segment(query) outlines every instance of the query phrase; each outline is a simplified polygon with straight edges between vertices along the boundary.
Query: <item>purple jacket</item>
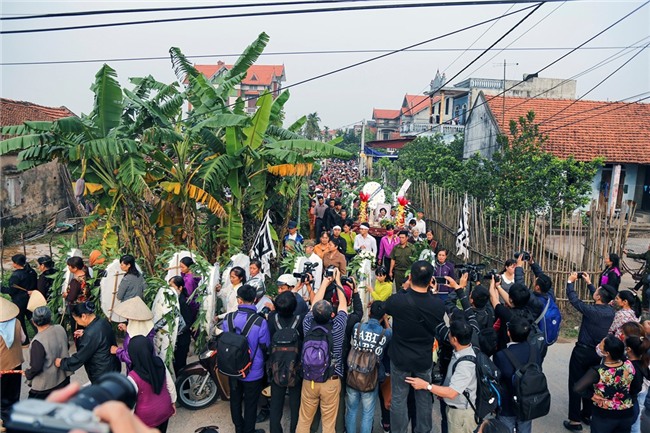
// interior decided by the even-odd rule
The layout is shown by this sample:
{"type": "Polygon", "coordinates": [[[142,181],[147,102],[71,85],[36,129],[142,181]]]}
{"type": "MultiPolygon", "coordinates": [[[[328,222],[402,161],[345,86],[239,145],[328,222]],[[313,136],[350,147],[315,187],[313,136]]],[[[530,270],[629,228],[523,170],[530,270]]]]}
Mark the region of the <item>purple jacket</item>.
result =
{"type": "MultiPolygon", "coordinates": [[[[186,290],[188,295],[188,299],[192,297],[192,295],[198,286],[201,280],[201,277],[195,277],[191,272],[186,274],[182,273],[181,274],[184,280],[186,290]]],[[[200,304],[197,302],[196,298],[192,298],[189,304],[193,314],[193,318],[192,322],[194,322],[195,317],[196,318],[200,308],[200,304]]],[[[193,323],[188,324],[190,327],[193,323]]]]}
{"type": "Polygon", "coordinates": [[[381,261],[385,258],[389,257],[395,245],[399,244],[399,239],[396,235],[392,242],[388,236],[383,236],[380,241],[379,248],[378,260],[381,261]]]}
{"type": "MultiPolygon", "coordinates": [[[[265,359],[267,351],[270,346],[270,334],[266,319],[261,319],[261,325],[252,327],[248,337],[249,348],[254,355],[252,365],[249,373],[245,378],[240,380],[248,382],[261,379],[265,373],[265,359]]],[[[249,314],[258,314],[255,305],[243,304],[238,306],[238,311],[230,314],[235,314],[234,321],[235,328],[239,331],[244,327],[249,314]]],[[[224,320],[223,325],[223,331],[228,332],[228,320],[224,320]]]]}
{"type": "MultiPolygon", "coordinates": [[[[116,355],[119,361],[125,363],[127,372],[127,376],[131,369],[131,360],[128,353],[128,346],[131,338],[128,332],[126,332],[123,342],[123,346],[117,349],[116,355]]],[[[146,337],[153,343],[156,331],[154,327],[146,337]]]]}
{"type": "MultiPolygon", "coordinates": [[[[434,271],[434,277],[444,277],[449,276],[454,277],[455,267],[453,263],[447,261],[442,264],[436,263],[434,271]]],[[[448,285],[442,284],[438,286],[438,292],[441,294],[446,294],[452,291],[448,285]]]]}

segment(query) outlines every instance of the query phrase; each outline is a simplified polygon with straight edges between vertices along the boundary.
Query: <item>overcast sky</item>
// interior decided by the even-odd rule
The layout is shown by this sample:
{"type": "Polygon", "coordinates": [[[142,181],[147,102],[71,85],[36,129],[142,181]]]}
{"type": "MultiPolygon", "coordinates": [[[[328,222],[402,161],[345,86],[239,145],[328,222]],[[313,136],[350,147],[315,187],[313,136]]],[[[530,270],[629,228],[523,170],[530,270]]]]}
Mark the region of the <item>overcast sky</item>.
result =
{"type": "MultiPolygon", "coordinates": [[[[379,53],[291,54],[287,52],[337,50],[388,50],[401,48],[528,6],[512,5],[437,7],[222,19],[42,33],[2,35],[2,97],[52,106],[66,106],[77,114],[90,112],[93,100],[89,89],[102,62],[48,65],[8,66],[10,62],[106,59],[166,56],[171,46],[179,47],[187,55],[215,55],[191,60],[198,64],[233,63],[239,53],[263,31],[271,36],[266,53],[285,53],[261,56],[259,64],[285,64],[288,85],[373,57],[379,53]]],[[[416,94],[426,90],[437,69],[451,77],[479,55],[481,51],[468,51],[455,61],[465,48],[484,49],[498,39],[528,13],[528,11],[500,19],[492,28],[487,24],[417,48],[437,51],[402,52],[291,89],[291,97],[286,107],[288,123],[307,113],[317,112],[322,120],[321,125],[334,129],[372,118],[372,108],[399,109],[405,93],[416,94]]],[[[507,77],[520,80],[523,74],[537,71],[607,27],[644,2],[615,0],[611,1],[580,1],[545,4],[493,49],[459,76],[454,83],[469,77],[503,78],[503,59],[508,61],[507,77]],[[512,43],[511,48],[553,48],[548,50],[514,50],[498,53],[498,49],[512,43]]],[[[632,45],[643,45],[650,42],[650,4],[585,46],[601,48],[579,50],[543,72],[542,77],[569,78],[632,45]]],[[[129,2],[61,1],[2,1],[2,16],[88,10],[204,5],[211,3],[168,1],[129,2]]],[[[650,91],[650,51],[649,47],[584,99],[619,100],[650,91]]],[[[298,8],[294,5],[268,8],[213,10],[198,12],[164,12],[1,22],[3,30],[48,27],[97,23],[298,8]]],[[[128,78],[151,74],[163,83],[175,80],[170,61],[166,59],[141,61],[107,61],[117,72],[122,85],[129,87],[128,78]]],[[[638,50],[625,50],[620,58],[578,78],[578,96],[582,95],[635,54],[638,50]]],[[[384,0],[360,2],[338,2],[341,7],[359,4],[405,4],[413,1],[384,0]]],[[[248,0],[231,0],[212,4],[262,3],[248,0]]]]}

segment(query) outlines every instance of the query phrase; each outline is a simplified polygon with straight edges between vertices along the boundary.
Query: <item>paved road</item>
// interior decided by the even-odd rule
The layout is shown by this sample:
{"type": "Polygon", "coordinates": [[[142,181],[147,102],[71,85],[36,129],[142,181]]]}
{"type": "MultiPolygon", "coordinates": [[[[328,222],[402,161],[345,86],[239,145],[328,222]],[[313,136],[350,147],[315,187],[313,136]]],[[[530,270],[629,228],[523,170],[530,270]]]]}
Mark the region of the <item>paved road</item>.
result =
{"type": "MultiPolygon", "coordinates": [[[[573,343],[558,343],[550,347],[544,366],[552,396],[551,412],[544,418],[534,421],[533,426],[533,432],[539,432],[550,433],[567,431],[562,427],[562,422],[566,417],[568,402],[568,398],[566,394],[568,369],[568,363],[573,343]]],[[[168,433],[190,433],[203,426],[212,425],[218,426],[220,433],[235,433],[230,417],[229,406],[227,402],[218,401],[204,410],[195,411],[179,408],[176,415],[170,420],[168,433]]],[[[439,431],[440,422],[439,407],[436,403],[434,407],[434,433],[439,431]]],[[[71,379],[82,382],[88,381],[82,368],[71,379]]],[[[287,415],[283,421],[283,430],[288,433],[288,406],[286,406],[287,415]]],[[[379,413],[377,411],[375,432],[382,432],[379,422],[379,413]]],[[[269,432],[268,422],[256,426],[269,432]]],[[[23,388],[23,398],[26,398],[28,389],[26,384],[23,388]]],[[[588,428],[582,431],[589,432],[588,428]]],[[[24,353],[27,357],[27,349],[24,353]]]]}

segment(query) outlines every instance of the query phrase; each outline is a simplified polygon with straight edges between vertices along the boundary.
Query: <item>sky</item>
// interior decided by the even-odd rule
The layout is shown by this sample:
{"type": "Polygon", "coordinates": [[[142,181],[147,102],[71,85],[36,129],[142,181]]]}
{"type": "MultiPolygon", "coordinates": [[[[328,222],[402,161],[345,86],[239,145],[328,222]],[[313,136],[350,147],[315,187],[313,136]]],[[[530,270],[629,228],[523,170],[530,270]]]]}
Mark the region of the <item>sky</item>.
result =
{"type": "MultiPolygon", "coordinates": [[[[95,75],[104,61],[116,70],[122,86],[132,88],[127,78],[152,75],[160,81],[169,83],[176,80],[169,59],[138,61],[114,61],[119,58],[166,57],[171,46],[179,47],[187,56],[206,55],[190,59],[197,64],[214,64],[220,60],[232,65],[240,53],[263,31],[270,35],[270,42],[257,64],[285,64],[286,78],[285,86],[372,58],[382,53],[368,52],[326,54],[321,51],[362,50],[397,50],[529,6],[529,4],[510,4],[391,9],[205,20],[51,32],[1,35],[1,97],[52,106],[66,106],[77,114],[91,112],[93,100],[90,88],[95,75]],[[96,59],[102,62],[43,65],[10,65],[6,63],[96,59]]],[[[419,94],[429,89],[429,84],[438,69],[449,78],[458,73],[529,13],[531,9],[418,47],[421,51],[400,52],[290,89],[291,97],[285,107],[287,124],[309,113],[318,112],[322,127],[338,129],[372,118],[372,108],[399,109],[405,94],[419,94]]],[[[537,72],[644,3],[640,1],[579,1],[545,3],[493,48],[459,75],[451,84],[470,77],[503,78],[503,61],[507,61],[507,79],[521,79],[525,73],[537,72]]],[[[616,54],[620,57],[579,77],[577,84],[578,96],[582,96],[634,55],[642,46],[650,42],[650,7],[649,3],[630,17],[541,73],[540,77],[569,78],[616,54]]],[[[209,4],[234,5],[262,3],[258,0],[231,0],[218,2],[164,1],[129,2],[63,1],[3,1],[0,13],[2,17],[76,11],[205,5],[209,4]]],[[[2,30],[67,26],[151,19],[307,8],[303,6],[259,7],[200,11],[183,11],[1,21],[2,30]]],[[[617,101],[650,91],[650,46],[584,98],[617,101]]],[[[339,1],[334,6],[345,7],[362,4],[413,4],[413,0],[366,0],[357,2],[339,1]]],[[[416,3],[434,3],[438,0],[423,0],[416,3]]],[[[321,4],[312,7],[332,7],[321,4]]]]}

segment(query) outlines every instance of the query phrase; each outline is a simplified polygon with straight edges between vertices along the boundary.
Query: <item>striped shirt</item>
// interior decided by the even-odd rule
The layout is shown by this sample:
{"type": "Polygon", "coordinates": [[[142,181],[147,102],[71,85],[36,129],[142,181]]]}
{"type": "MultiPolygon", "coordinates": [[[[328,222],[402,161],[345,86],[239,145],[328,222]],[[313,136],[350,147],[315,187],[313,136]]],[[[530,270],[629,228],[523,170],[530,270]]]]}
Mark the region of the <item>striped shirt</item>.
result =
{"type": "MultiPolygon", "coordinates": [[[[343,378],[343,362],[342,358],[343,344],[345,338],[345,334],[348,315],[346,311],[338,311],[332,322],[332,338],[333,346],[332,351],[335,362],[335,374],[343,378]]],[[[313,323],[313,312],[311,311],[305,316],[303,324],[304,334],[306,337],[311,328],[313,323]]]]}

